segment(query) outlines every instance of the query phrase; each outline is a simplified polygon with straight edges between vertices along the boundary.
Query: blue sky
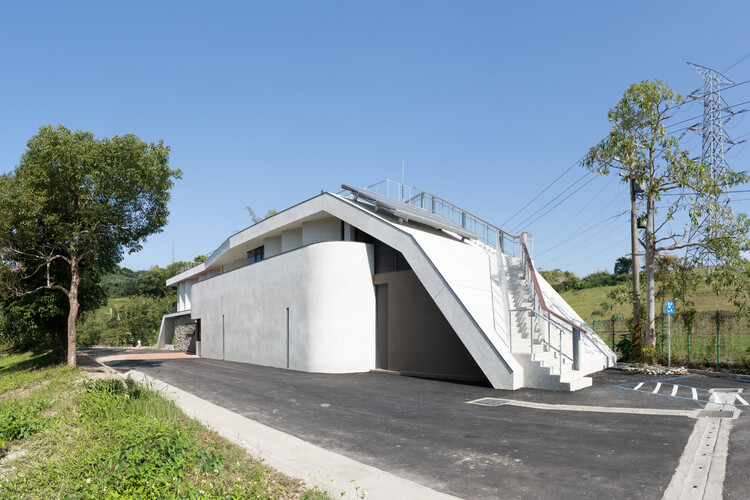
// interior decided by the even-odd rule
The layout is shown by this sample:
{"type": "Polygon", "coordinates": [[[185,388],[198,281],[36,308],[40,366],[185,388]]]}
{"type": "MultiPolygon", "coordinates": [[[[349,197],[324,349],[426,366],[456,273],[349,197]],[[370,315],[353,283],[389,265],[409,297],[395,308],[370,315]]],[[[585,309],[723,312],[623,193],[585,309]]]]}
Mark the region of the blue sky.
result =
{"type": "MultiPolygon", "coordinates": [[[[534,232],[537,267],[570,269],[581,276],[600,269],[612,270],[614,259],[629,252],[627,216],[615,217],[628,208],[627,189],[615,179],[596,178],[538,221],[528,217],[584,174],[575,166],[523,212],[507,220],[572,165],[608,132],[607,112],[631,83],[658,77],[684,95],[702,85],[686,61],[714,68],[738,83],[750,79],[750,38],[743,23],[750,13],[747,2],[507,2],[336,2],[5,2],[0,17],[0,112],[0,173],[14,169],[27,141],[44,123],[60,124],[106,137],[132,132],[148,142],[162,139],[172,147],[171,165],[184,173],[173,189],[169,224],[145,243],[143,251],[127,257],[122,265],[137,269],[169,264],[174,243],[177,261],[214,250],[230,234],[249,225],[248,204],[261,214],[270,207],[280,210],[326,190],[338,192],[341,182],[363,186],[386,178],[401,179],[401,162],[406,161],[406,183],[427,190],[511,232],[534,232]]],[[[750,121],[739,115],[726,125],[734,139],[750,138],[750,121]]],[[[739,145],[726,156],[734,170],[746,170],[750,151],[739,145]]],[[[750,84],[743,84],[722,94],[730,105],[750,100],[750,84]]],[[[701,105],[692,102],[677,113],[675,121],[701,116],[701,105]]],[[[692,132],[684,137],[684,146],[699,155],[700,139],[692,132]]],[[[750,193],[736,197],[735,210],[750,210],[750,193]]]]}

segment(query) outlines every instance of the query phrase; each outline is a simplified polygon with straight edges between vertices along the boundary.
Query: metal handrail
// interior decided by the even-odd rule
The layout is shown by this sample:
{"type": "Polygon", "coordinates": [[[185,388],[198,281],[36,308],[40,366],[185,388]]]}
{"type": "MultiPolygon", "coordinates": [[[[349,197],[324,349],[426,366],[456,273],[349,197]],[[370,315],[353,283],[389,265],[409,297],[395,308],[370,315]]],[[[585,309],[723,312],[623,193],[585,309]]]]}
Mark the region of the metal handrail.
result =
{"type": "MultiPolygon", "coordinates": [[[[492,309],[493,325],[493,329],[498,338],[505,344],[512,353],[511,342],[510,343],[511,337],[509,329],[506,335],[509,338],[506,340],[497,327],[497,323],[495,319],[497,317],[497,313],[495,305],[495,301],[494,297],[495,291],[494,289],[496,285],[493,283],[493,279],[491,277],[490,280],[491,304],[492,309]]],[[[501,294],[505,290],[501,284],[501,294]]],[[[485,248],[484,250],[488,253],[489,258],[489,253],[485,248]]],[[[502,294],[505,295],[507,298],[507,294],[502,294]]],[[[491,274],[491,268],[490,271],[491,274]]]]}
{"type": "MultiPolygon", "coordinates": [[[[501,246],[501,238],[500,233],[497,233],[496,255],[497,259],[498,272],[500,276],[502,295],[504,299],[504,305],[507,312],[507,335],[509,340],[508,344],[509,349],[512,353],[512,325],[510,304],[508,294],[508,289],[505,271],[505,264],[503,258],[503,253],[500,248],[501,246]]],[[[493,299],[493,306],[494,304],[494,297],[493,299]]]]}
{"type": "Polygon", "coordinates": [[[581,326],[573,322],[556,312],[547,307],[543,294],[537,278],[534,265],[525,242],[525,236],[533,236],[523,231],[519,237],[521,241],[522,251],[522,256],[525,272],[534,304],[539,306],[540,309],[545,311],[574,328],[584,331],[588,334],[590,332],[581,326]]]}
{"type": "MultiPolygon", "coordinates": [[[[568,334],[567,325],[557,322],[550,316],[545,317],[545,315],[538,312],[532,308],[516,308],[511,312],[528,312],[537,317],[538,319],[537,325],[539,329],[539,334],[537,338],[543,343],[559,354],[559,367],[562,374],[563,358],[568,359],[575,366],[575,360],[573,356],[565,353],[562,344],[562,337],[563,333],[568,334]],[[541,325],[542,321],[546,322],[547,324],[556,328],[558,332],[558,349],[552,341],[551,334],[548,327],[547,336],[546,340],[541,325]]],[[[532,336],[534,329],[532,323],[532,336]]]]}

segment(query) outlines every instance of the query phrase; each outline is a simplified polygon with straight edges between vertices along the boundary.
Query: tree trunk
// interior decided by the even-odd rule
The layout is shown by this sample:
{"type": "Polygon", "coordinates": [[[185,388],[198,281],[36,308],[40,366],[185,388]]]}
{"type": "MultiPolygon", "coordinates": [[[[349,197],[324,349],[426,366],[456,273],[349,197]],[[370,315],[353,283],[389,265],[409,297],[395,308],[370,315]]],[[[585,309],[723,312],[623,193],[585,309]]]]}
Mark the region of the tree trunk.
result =
{"type": "Polygon", "coordinates": [[[654,228],[655,210],[655,200],[653,195],[649,195],[647,203],[647,226],[644,235],[646,266],[646,306],[647,314],[646,337],[645,347],[655,347],[656,343],[655,334],[655,267],[656,253],[654,228]]]}
{"type": "Polygon", "coordinates": [[[656,342],[655,335],[655,318],[656,314],[655,307],[655,250],[652,242],[649,242],[646,251],[646,275],[647,311],[646,346],[655,346],[656,342]]]}
{"type": "Polygon", "coordinates": [[[78,290],[80,282],[80,277],[79,262],[75,252],[71,252],[71,282],[68,295],[69,301],[69,310],[67,326],[68,334],[68,341],[67,364],[71,367],[76,367],[76,347],[77,343],[76,332],[76,323],[79,307],[78,294],[78,290]]]}

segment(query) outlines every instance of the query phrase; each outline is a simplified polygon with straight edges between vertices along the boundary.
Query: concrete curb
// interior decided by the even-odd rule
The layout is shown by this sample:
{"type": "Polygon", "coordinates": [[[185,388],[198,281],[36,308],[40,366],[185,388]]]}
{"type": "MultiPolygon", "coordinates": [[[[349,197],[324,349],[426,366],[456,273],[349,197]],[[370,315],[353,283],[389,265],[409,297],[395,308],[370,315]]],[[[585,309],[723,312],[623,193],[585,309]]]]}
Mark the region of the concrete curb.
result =
{"type": "Polygon", "coordinates": [[[310,488],[316,487],[338,498],[361,498],[390,500],[394,498],[425,499],[453,499],[458,498],[437,491],[327,450],[237,414],[135,370],[130,370],[125,376],[147,384],[175,402],[184,412],[220,434],[243,447],[248,452],[263,459],[269,465],[287,475],[300,479],[310,488]]]}
{"type": "Polygon", "coordinates": [[[750,381],[750,375],[734,373],[732,372],[719,372],[706,370],[692,369],[688,369],[688,372],[692,374],[704,375],[704,376],[720,378],[730,378],[742,380],[750,381]]]}
{"type": "MultiPolygon", "coordinates": [[[[750,381],[750,375],[734,373],[735,372],[720,372],[716,371],[695,369],[687,368],[688,373],[693,374],[719,378],[731,378],[750,381]]],[[[629,371],[630,368],[635,367],[635,364],[631,363],[622,363],[618,362],[612,369],[620,371],[629,371]]]]}
{"type": "Polygon", "coordinates": [[[97,377],[95,374],[100,373],[105,377],[120,376],[119,372],[89,355],[78,350],[76,353],[76,365],[78,369],[86,373],[90,377],[97,377]]]}

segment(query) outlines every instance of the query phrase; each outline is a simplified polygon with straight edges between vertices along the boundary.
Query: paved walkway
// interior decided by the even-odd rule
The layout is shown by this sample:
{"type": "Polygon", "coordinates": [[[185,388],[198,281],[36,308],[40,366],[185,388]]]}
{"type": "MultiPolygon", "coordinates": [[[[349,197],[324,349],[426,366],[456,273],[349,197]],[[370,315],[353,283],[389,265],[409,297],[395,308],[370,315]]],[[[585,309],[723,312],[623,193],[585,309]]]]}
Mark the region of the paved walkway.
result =
{"type": "MultiPolygon", "coordinates": [[[[379,473],[423,486],[428,495],[433,491],[464,498],[680,498],[688,481],[694,498],[748,498],[747,471],[750,466],[750,425],[742,407],[731,406],[731,420],[698,416],[708,403],[690,398],[658,397],[663,391],[622,390],[622,386],[645,388],[655,377],[610,371],[596,375],[593,387],[573,394],[530,390],[511,391],[380,374],[327,375],[305,373],[206,359],[152,359],[108,361],[121,372],[133,370],[148,374],[224,410],[366,467],[377,475],[357,480],[357,485],[378,495],[379,473]],[[721,436],[712,442],[708,466],[715,473],[700,476],[703,449],[695,445],[710,434],[712,428],[721,436]],[[484,398],[501,400],[496,404],[475,404],[484,398]]],[[[700,377],[668,383],[705,390],[750,387],[748,382],[700,377]]],[[[725,409],[724,395],[708,402],[725,409]]],[[[321,470],[318,481],[334,476],[331,470],[321,470]]],[[[382,498],[395,498],[389,491],[382,498]]]]}

